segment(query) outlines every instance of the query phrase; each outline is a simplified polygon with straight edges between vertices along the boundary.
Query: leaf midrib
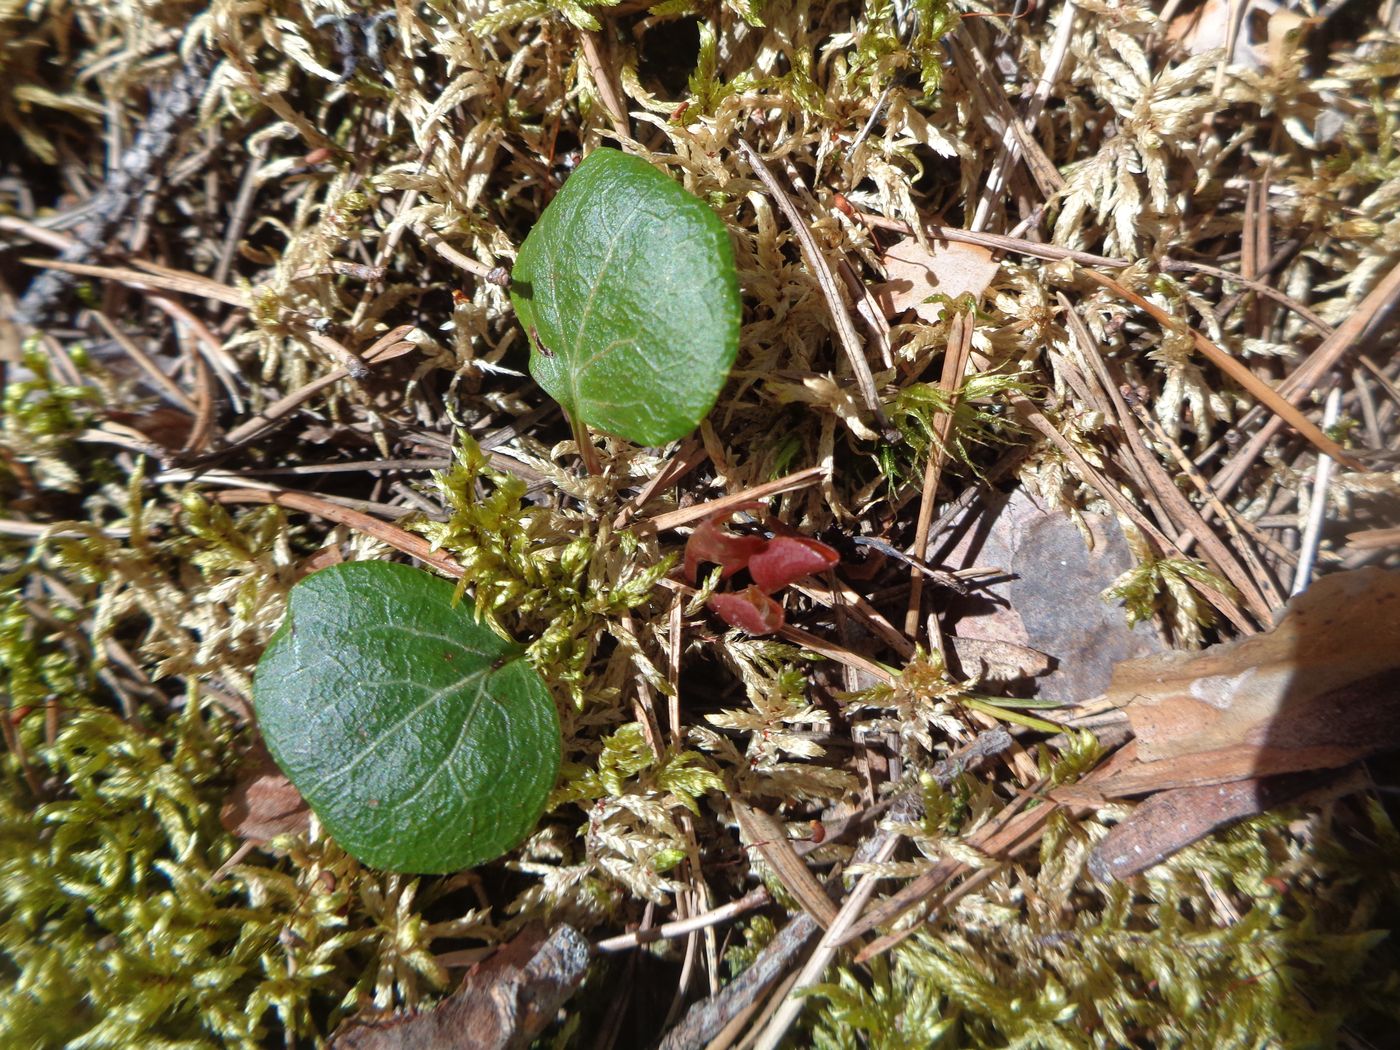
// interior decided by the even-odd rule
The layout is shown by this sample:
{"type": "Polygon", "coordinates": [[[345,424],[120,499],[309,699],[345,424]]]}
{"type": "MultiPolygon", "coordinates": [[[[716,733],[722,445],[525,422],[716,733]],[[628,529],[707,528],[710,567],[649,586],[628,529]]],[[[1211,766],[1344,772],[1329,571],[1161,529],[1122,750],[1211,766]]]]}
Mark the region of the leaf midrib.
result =
{"type": "MultiPolygon", "coordinates": [[[[578,359],[581,345],[587,331],[588,322],[599,291],[603,285],[605,276],[612,263],[614,253],[619,242],[630,229],[632,221],[647,202],[645,197],[639,196],[624,221],[619,222],[617,230],[609,241],[603,262],[597,272],[579,320],[575,339],[569,353],[571,393],[575,411],[579,411],[580,397],[579,385],[585,369],[578,359]]],[[[556,325],[560,321],[556,315],[556,325]]]]}
{"type": "MultiPolygon", "coordinates": [[[[385,727],[360,750],[349,762],[337,769],[327,773],[303,791],[304,795],[311,796],[328,784],[351,772],[376,751],[384,742],[427,709],[449,696],[454,695],[474,681],[485,677],[492,671],[488,665],[465,675],[450,684],[440,688],[411,710],[402,715],[397,721],[385,727]]],[[[484,687],[477,691],[465,715],[465,721],[470,721],[484,694],[484,687]]]]}

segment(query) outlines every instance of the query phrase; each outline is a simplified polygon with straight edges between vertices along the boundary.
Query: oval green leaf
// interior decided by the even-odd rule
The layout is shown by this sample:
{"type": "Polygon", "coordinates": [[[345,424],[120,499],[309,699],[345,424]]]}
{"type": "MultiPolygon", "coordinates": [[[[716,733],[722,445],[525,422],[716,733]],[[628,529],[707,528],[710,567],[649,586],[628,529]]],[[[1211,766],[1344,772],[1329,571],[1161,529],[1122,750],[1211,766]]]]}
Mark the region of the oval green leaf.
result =
{"type": "Polygon", "coordinates": [[[575,420],[644,445],[658,445],[690,434],[713,406],[736,358],[741,307],[732,249],[725,226],[708,206],[645,160],[610,149],[596,149],[575,170],[524,241],[512,273],[512,302],[531,343],[530,372],[575,420]]]}
{"type": "Polygon", "coordinates": [[[292,588],[287,617],[258,664],[253,691],[258,723],[272,755],[338,844],[369,866],[401,872],[446,873],[494,859],[522,840],[535,826],[558,774],[561,740],[557,710],[545,685],[517,647],[476,622],[469,601],[454,602],[452,583],[402,564],[362,561],[331,567],[312,574],[292,588]]]}

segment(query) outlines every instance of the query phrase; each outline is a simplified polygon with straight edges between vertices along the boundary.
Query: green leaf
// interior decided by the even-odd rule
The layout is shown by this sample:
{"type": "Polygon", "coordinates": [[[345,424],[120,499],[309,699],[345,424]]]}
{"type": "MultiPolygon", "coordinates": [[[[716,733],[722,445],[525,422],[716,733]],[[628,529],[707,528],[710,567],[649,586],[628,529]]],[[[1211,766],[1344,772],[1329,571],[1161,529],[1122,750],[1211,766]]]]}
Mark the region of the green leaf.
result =
{"type": "Polygon", "coordinates": [[[274,758],[339,844],[362,862],[377,868],[414,873],[446,873],[488,861],[514,846],[535,827],[557,775],[561,749],[559,719],[551,695],[520,649],[475,621],[469,601],[455,602],[452,583],[402,564],[363,561],[330,567],[307,577],[292,589],[287,617],[259,662],[253,689],[260,729],[274,758]]]}
{"type": "Polygon", "coordinates": [[[725,226],[708,206],[645,160],[600,147],[579,165],[527,236],[512,272],[511,300],[531,342],[530,374],[575,420],[644,445],[659,445],[690,433],[714,405],[736,356],[740,323],[740,298],[731,245],[725,226]]]}

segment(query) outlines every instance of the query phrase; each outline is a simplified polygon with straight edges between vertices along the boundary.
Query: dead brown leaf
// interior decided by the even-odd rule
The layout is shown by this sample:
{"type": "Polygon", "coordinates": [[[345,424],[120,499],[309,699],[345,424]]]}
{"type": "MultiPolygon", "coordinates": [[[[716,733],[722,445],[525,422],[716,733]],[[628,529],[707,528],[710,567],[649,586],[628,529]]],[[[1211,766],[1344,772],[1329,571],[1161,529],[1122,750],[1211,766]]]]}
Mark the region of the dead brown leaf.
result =
{"type": "Polygon", "coordinates": [[[925,249],[912,237],[898,242],[885,253],[882,261],[889,281],[873,289],[877,300],[890,318],[912,308],[923,321],[935,322],[943,308],[936,303],[925,302],[932,296],[939,295],[954,299],[969,293],[979,300],[1000,268],[990,250],[979,245],[957,242],[934,242],[931,252],[925,249]]]}
{"type": "Polygon", "coordinates": [[[1105,692],[1117,661],[1151,654],[1160,647],[1150,624],[1130,628],[1121,609],[1099,597],[1102,590],[1134,563],[1120,528],[1112,517],[1090,514],[1081,515],[1082,530],[1063,512],[1044,509],[1019,489],[1008,495],[989,498],[986,511],[965,534],[935,551],[935,561],[955,569],[976,566],[1002,569],[1007,577],[950,600],[948,626],[959,637],[952,643],[963,673],[974,677],[985,662],[985,677],[996,682],[1016,677],[1036,677],[1037,697],[1076,702],[1105,692]],[[1015,653],[1017,649],[977,652],[977,645],[1016,646],[1022,654],[1015,662],[997,658],[1015,653]],[[1020,676],[998,672],[1020,665],[1020,676]]]}
{"type": "Polygon", "coordinates": [[[309,829],[310,811],[302,797],[265,750],[260,749],[233,788],[220,811],[220,820],[225,829],[239,837],[260,845],[281,834],[304,833],[309,829]]]}
{"type": "Polygon", "coordinates": [[[518,1050],[527,1046],[553,1020],[560,1006],[571,996],[584,977],[592,953],[588,942],[573,928],[562,924],[546,937],[539,927],[528,927],[505,946],[472,969],[456,992],[434,1009],[383,1018],[353,1018],[331,1039],[331,1050],[518,1050]]]}
{"type": "Polygon", "coordinates": [[[1335,768],[1400,744],[1400,707],[1394,700],[1400,689],[1400,572],[1369,568],[1323,577],[1302,595],[1290,600],[1280,623],[1269,632],[1194,653],[1172,652],[1119,664],[1107,697],[1125,710],[1137,738],[1139,763],[1095,786],[1107,798],[1287,773],[1335,768]]]}

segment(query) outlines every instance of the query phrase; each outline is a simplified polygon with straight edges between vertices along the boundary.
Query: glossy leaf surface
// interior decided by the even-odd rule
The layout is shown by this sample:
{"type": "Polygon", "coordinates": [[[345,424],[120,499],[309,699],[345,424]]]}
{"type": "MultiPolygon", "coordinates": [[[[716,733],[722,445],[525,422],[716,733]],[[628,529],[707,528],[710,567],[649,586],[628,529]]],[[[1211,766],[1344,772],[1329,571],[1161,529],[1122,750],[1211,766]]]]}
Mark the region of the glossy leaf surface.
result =
{"type": "Polygon", "coordinates": [[[528,235],[512,271],[511,300],[531,343],[530,374],[575,420],[644,445],[658,445],[689,434],[712,408],[736,358],[740,321],[740,297],[732,250],[724,224],[707,205],[643,159],[600,147],[579,165],[528,235]]]}
{"type": "Polygon", "coordinates": [[[361,562],[333,566],[307,577],[292,589],[287,617],[258,664],[254,689],[257,720],[273,757],[339,844],[365,864],[398,872],[441,873],[469,867],[497,857],[525,837],[536,824],[558,773],[561,743],[557,711],[547,688],[517,647],[475,621],[469,601],[454,602],[451,582],[399,563],[361,562]]]}

